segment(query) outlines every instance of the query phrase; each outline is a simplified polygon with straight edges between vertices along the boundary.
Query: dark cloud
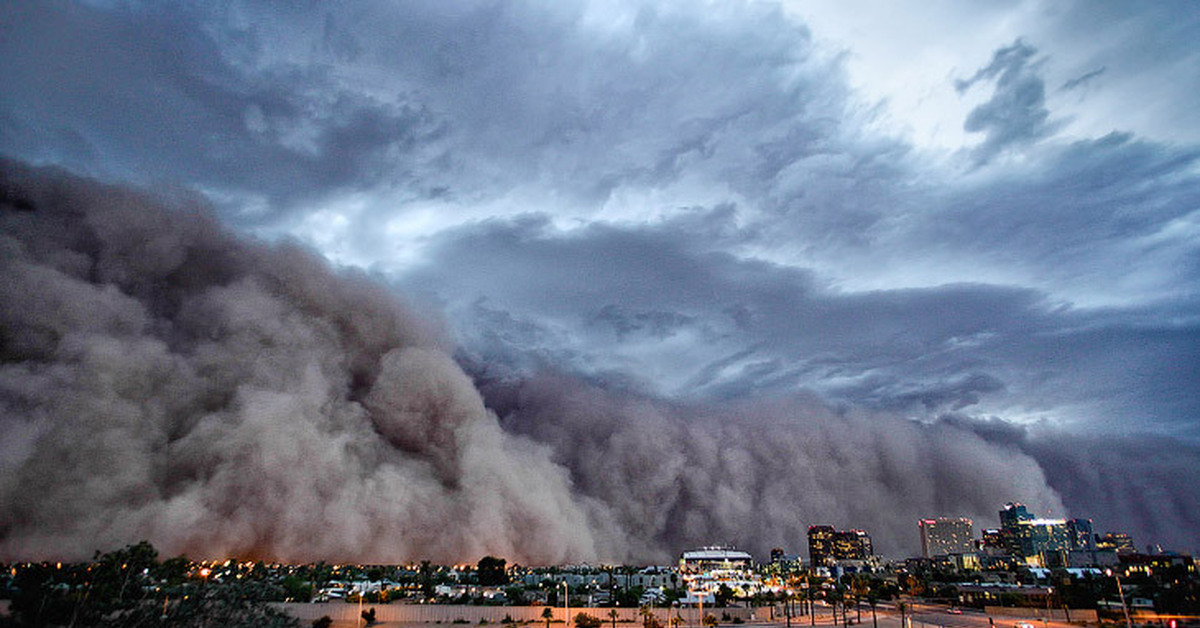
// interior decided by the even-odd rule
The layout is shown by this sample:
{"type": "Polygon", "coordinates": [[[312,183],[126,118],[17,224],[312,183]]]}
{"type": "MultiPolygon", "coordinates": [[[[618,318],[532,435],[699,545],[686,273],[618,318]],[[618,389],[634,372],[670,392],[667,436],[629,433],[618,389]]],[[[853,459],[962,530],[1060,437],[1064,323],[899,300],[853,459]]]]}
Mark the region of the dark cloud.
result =
{"type": "Polygon", "coordinates": [[[565,472],[551,462],[545,449],[503,432],[470,381],[449,356],[434,327],[411,314],[391,295],[359,273],[333,273],[321,260],[294,245],[271,246],[238,240],[216,224],[203,207],[4,162],[0,175],[0,274],[6,287],[0,302],[0,401],[4,438],[0,443],[0,555],[84,557],[97,550],[149,537],[168,553],[185,551],[196,557],[237,555],[299,559],[399,560],[420,557],[451,561],[495,553],[526,561],[557,561],[623,554],[624,549],[573,495],[565,472]]]}
{"type": "Polygon", "coordinates": [[[100,547],[148,537],[169,552],[287,558],[460,559],[496,552],[524,562],[609,558],[664,561],[680,547],[715,538],[736,539],[759,552],[776,545],[801,546],[808,521],[870,526],[884,552],[912,552],[912,518],[949,510],[980,517],[1014,494],[1049,509],[1061,506],[1034,463],[957,427],[914,423],[893,417],[836,412],[803,395],[766,403],[680,404],[551,375],[517,379],[477,374],[497,417],[430,327],[361,274],[339,274],[294,245],[270,246],[236,239],[213,222],[203,206],[5,162],[2,173],[3,277],[10,289],[0,303],[0,398],[4,411],[1,552],[7,556],[83,556],[100,547]]]}
{"type": "Polygon", "coordinates": [[[985,163],[1009,147],[1023,145],[1042,138],[1050,132],[1049,113],[1045,105],[1045,89],[1035,61],[1036,49],[1019,39],[1011,45],[997,50],[989,64],[979,70],[970,78],[956,82],[956,88],[962,92],[983,81],[995,83],[991,99],[971,110],[962,128],[969,132],[981,132],[985,134],[984,142],[975,150],[976,163],[985,163]]]}
{"type": "MultiPolygon", "coordinates": [[[[528,374],[548,367],[606,380],[616,370],[637,389],[702,398],[736,399],[795,390],[815,390],[840,403],[930,418],[947,411],[1011,412],[1085,424],[1099,417],[1120,417],[1095,427],[1107,431],[1158,429],[1189,431],[1197,409],[1194,383],[1187,380],[1200,364],[1190,316],[1197,305],[1192,297],[1148,309],[1136,306],[1083,308],[1057,302],[1036,290],[981,284],[954,284],[928,288],[846,292],[817,282],[812,273],[708,251],[712,238],[692,237],[677,224],[621,229],[599,225],[564,232],[550,227],[544,219],[528,218],[447,233],[429,252],[431,263],[410,274],[405,286],[442,295],[470,359],[528,374]],[[484,311],[455,299],[453,295],[482,295],[488,305],[484,311]],[[653,333],[655,321],[670,321],[661,334],[653,333]]],[[[1024,246],[1042,247],[1031,235],[1024,246]]]]}
{"type": "MultiPolygon", "coordinates": [[[[0,65],[0,152],[109,179],[155,183],[157,196],[128,205],[193,205],[188,188],[210,196],[225,221],[267,237],[296,235],[336,262],[369,268],[449,319],[454,354],[499,407],[545,378],[567,382],[562,400],[542,391],[510,420],[551,450],[530,455],[550,482],[549,539],[566,519],[587,533],[542,555],[616,554],[698,539],[705,525],[730,531],[742,512],[707,503],[665,528],[634,526],[580,459],[542,429],[575,429],[578,420],[542,411],[633,394],[642,409],[579,409],[651,424],[683,440],[698,459],[719,466],[679,416],[701,414],[709,431],[725,430],[740,460],[765,461],[739,416],[803,415],[818,423],[858,415],[865,439],[949,412],[1058,426],[1066,432],[1196,441],[1200,262],[1194,209],[1200,204],[1193,98],[1196,11],[1174,2],[1068,4],[1027,24],[957,85],[983,101],[968,114],[939,121],[983,137],[976,149],[940,151],[888,135],[889,103],[863,103],[842,69],[857,52],[833,53],[792,14],[772,4],[631,2],[319,3],[290,9],[255,3],[4,4],[0,9],[0,57],[21,60],[0,65]],[[780,396],[791,400],[769,410],[751,402],[780,396]],[[568,477],[588,491],[554,483],[568,477]]],[[[297,249],[199,236],[152,211],[141,217],[80,210],[105,219],[11,235],[22,247],[8,270],[23,291],[5,296],[6,316],[23,330],[4,336],[4,349],[21,361],[53,361],[80,329],[131,340],[116,351],[182,365],[141,388],[218,409],[238,441],[253,422],[241,387],[188,364],[211,321],[238,320],[246,336],[272,338],[272,351],[231,353],[229,373],[306,372],[301,362],[351,382],[298,404],[302,427],[346,415],[392,417],[361,438],[374,459],[347,472],[345,457],[321,453],[347,486],[382,486],[392,464],[421,467],[413,489],[434,502],[473,488],[470,446],[454,434],[495,425],[431,335],[396,345],[430,350],[426,369],[370,344],[369,323],[349,313],[366,283],[304,308],[328,289],[262,296],[258,282],[298,285],[283,257],[332,286],[343,282],[297,249]],[[368,345],[343,366],[338,351],[295,346],[368,345]],[[268,312],[276,329],[255,330],[250,313],[268,312]],[[400,381],[393,393],[368,385],[383,374],[400,381]],[[183,251],[213,241],[199,264],[183,251]],[[429,389],[447,405],[409,401],[429,389]]],[[[51,368],[13,381],[12,416],[66,413],[46,400],[51,368]]],[[[2,460],[13,469],[39,450],[41,422],[12,424],[2,460]]],[[[1120,514],[1084,483],[1057,484],[1072,511],[1120,514]]],[[[1030,446],[1042,432],[1001,443],[970,428],[926,427],[918,434],[978,435],[989,448],[1021,449],[1059,470],[1030,446]]],[[[501,465],[530,441],[494,433],[484,457],[501,465]]],[[[878,488],[871,498],[912,493],[867,471],[846,472],[878,488]]],[[[104,359],[64,369],[105,389],[104,359]]],[[[351,490],[322,494],[340,505],[370,502],[375,492],[351,490]]],[[[976,68],[990,51],[954,45],[963,67],[976,68]]],[[[360,315],[414,321],[420,317],[376,304],[360,315]]],[[[236,538],[277,538],[247,516],[236,538]]],[[[72,190],[116,189],[63,182],[72,205],[95,207],[72,190]]],[[[45,207],[22,196],[11,201],[15,216],[36,206],[40,225],[45,207]]],[[[214,447],[198,446],[191,468],[209,468],[214,447]]],[[[786,538],[792,530],[780,522],[754,543],[786,538]]],[[[156,502],[137,489],[105,503],[156,502]]],[[[301,385],[276,374],[277,387],[290,400],[301,385]]],[[[412,526],[448,521],[449,506],[412,526]]],[[[805,503],[804,515],[823,519],[824,504],[805,503]]],[[[937,114],[939,95],[931,92],[921,115],[937,114]]],[[[956,507],[929,494],[916,503],[956,507]]],[[[129,477],[155,477],[136,463],[129,477]]],[[[967,508],[988,517],[995,504],[967,508]]],[[[99,481],[79,493],[110,491],[99,481]]],[[[813,467],[832,463],[809,451],[813,467]]]]}
{"type": "Polygon", "coordinates": [[[401,93],[369,94],[340,85],[329,64],[252,63],[276,49],[253,28],[230,32],[200,26],[208,16],[203,8],[129,4],[104,8],[83,4],[22,4],[5,8],[6,33],[2,51],[7,58],[37,60],[33,63],[0,64],[0,76],[10,87],[1,100],[0,150],[38,160],[54,160],[89,172],[145,181],[186,182],[241,199],[266,199],[268,208],[287,207],[306,197],[379,183],[399,184],[424,159],[417,148],[432,145],[442,130],[435,116],[401,93]],[[238,39],[233,43],[217,33],[238,39]]]}
{"type": "MultiPolygon", "coordinates": [[[[216,193],[231,218],[260,227],[296,228],[316,206],[339,213],[355,249],[383,256],[391,251],[378,235],[380,222],[402,221],[432,198],[444,202],[438,220],[453,223],[479,214],[479,202],[552,204],[565,213],[587,215],[628,195],[658,189],[716,204],[749,194],[795,223],[839,239],[877,218],[865,205],[878,194],[862,180],[895,168],[896,142],[863,139],[845,118],[870,117],[849,102],[838,64],[817,54],[807,31],[769,4],[698,11],[672,4],[590,6],[585,3],[462,3],[451,10],[432,2],[399,7],[369,3],[278,15],[260,5],[173,7],[27,5],[9,18],[24,25],[3,43],[10,58],[39,59],[37,71],[5,66],[0,77],[12,87],[0,102],[0,150],[28,159],[50,160],[114,179],[185,182],[216,193]],[[709,181],[720,181],[735,197],[710,199],[709,181]],[[739,89],[729,89],[727,77],[737,77],[739,89]]],[[[673,213],[677,202],[635,210],[673,213]]]]}
{"type": "Polygon", "coordinates": [[[1021,494],[1042,509],[1062,510],[1058,497],[1047,489],[1037,463],[1012,448],[991,445],[967,430],[944,424],[924,425],[887,416],[835,413],[815,399],[799,396],[783,400],[706,405],[668,403],[558,377],[541,376],[516,383],[494,382],[483,387],[486,399],[503,417],[505,427],[552,446],[555,460],[568,468],[579,494],[608,505],[610,516],[634,540],[634,552],[651,555],[663,548],[682,548],[726,538],[762,556],[772,547],[803,548],[807,525],[819,523],[867,528],[881,553],[890,556],[910,555],[918,550],[913,521],[930,512],[962,514],[982,523],[995,521],[998,505],[1011,494],[1021,494]]]}

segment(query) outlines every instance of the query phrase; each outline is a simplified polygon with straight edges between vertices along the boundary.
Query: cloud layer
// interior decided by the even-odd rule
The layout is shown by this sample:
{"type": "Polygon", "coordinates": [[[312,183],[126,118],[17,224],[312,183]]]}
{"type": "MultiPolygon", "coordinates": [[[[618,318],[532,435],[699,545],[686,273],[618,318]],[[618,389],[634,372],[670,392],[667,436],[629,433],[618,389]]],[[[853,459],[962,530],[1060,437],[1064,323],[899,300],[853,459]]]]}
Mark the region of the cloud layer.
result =
{"type": "MultiPolygon", "coordinates": [[[[0,396],[4,404],[4,481],[0,488],[0,555],[84,557],[94,549],[148,536],[168,552],[187,551],[198,556],[245,555],[289,559],[468,560],[493,552],[524,562],[611,559],[666,562],[679,548],[717,540],[735,541],[759,553],[776,546],[798,547],[812,523],[867,527],[884,553],[913,552],[912,521],[931,512],[950,512],[992,523],[997,505],[1017,494],[1042,513],[1067,512],[1057,487],[1066,487],[1080,504],[1135,511],[1136,530],[1177,541],[1197,523],[1186,497],[1163,487],[1164,501],[1149,495],[1129,502],[1138,485],[1127,481],[1115,500],[1094,499],[1116,475],[1094,465],[1111,450],[1093,439],[1071,456],[1013,429],[956,420],[920,424],[886,412],[835,411],[813,396],[786,396],[751,402],[673,403],[618,388],[550,374],[515,379],[485,372],[496,360],[475,365],[482,392],[452,359],[433,329],[361,273],[338,274],[295,245],[271,246],[238,240],[216,225],[201,206],[6,162],[3,177],[4,281],[13,288],[3,302],[0,396]]],[[[1200,459],[1196,449],[1176,442],[1173,455],[1152,464],[1128,456],[1118,464],[1139,466],[1162,478],[1200,459]]],[[[926,391],[919,401],[931,405],[993,384],[985,379],[958,383],[958,391],[926,391]]],[[[626,317],[625,333],[659,333],[676,322],[626,317]]]]}
{"type": "MultiPolygon", "coordinates": [[[[371,463],[348,472],[331,453],[329,475],[359,486],[360,498],[319,493],[391,517],[424,495],[457,500],[473,456],[503,468],[525,456],[550,483],[536,490],[554,547],[533,558],[675,551],[708,521],[722,535],[741,515],[691,496],[723,482],[703,435],[719,431],[746,466],[734,493],[760,482],[772,453],[754,443],[758,430],[775,434],[793,458],[836,469],[876,489],[860,496],[884,509],[904,495],[919,510],[964,509],[982,521],[992,513],[938,474],[960,466],[925,449],[903,458],[938,494],[875,480],[878,470],[834,461],[791,430],[818,435],[843,421],[867,427],[858,443],[961,440],[978,460],[1026,470],[1011,493],[985,499],[1035,501],[1158,540],[1194,547],[1198,503],[1177,470],[1196,460],[1200,431],[1200,136],[1197,13],[1189,2],[1023,2],[976,7],[936,2],[900,11],[882,1],[715,3],[571,0],[560,2],[361,3],[280,8],[260,3],[7,3],[0,16],[0,154],[113,181],[134,181],[174,208],[198,192],[214,204],[219,222],[271,242],[301,241],[312,250],[241,241],[200,218],[234,256],[186,254],[194,223],[137,215],[92,222],[97,235],[27,249],[47,236],[84,229],[73,222],[24,235],[8,269],[18,287],[40,281],[66,292],[8,291],[3,307],[25,332],[5,336],[17,360],[56,360],[66,330],[100,329],[105,336],[155,341],[113,350],[174,364],[205,336],[209,319],[272,340],[278,358],[228,349],[228,382],[195,364],[111,377],[86,343],[78,348],[79,382],[94,368],[97,387],[143,376],[167,377],[137,390],[177,387],[186,403],[248,419],[267,410],[229,410],[243,378],[309,397],[299,403],[318,425],[368,416],[371,463]],[[580,421],[547,408],[569,408],[621,433],[643,419],[706,465],[696,486],[678,470],[652,476],[655,495],[675,490],[677,511],[648,522],[597,479],[598,466],[569,442],[580,421]],[[316,255],[342,267],[358,267],[446,321],[443,341],[423,330],[410,313],[391,314],[390,296],[352,272],[323,270],[316,255]],[[381,473],[405,473],[421,460],[417,497],[382,499],[381,473]],[[292,265],[313,266],[322,288],[278,293],[292,265]],[[1138,460],[1155,443],[1172,453],[1114,475],[1107,460],[1138,460]],[[116,261],[89,262],[99,242],[121,243],[116,261]],[[1156,486],[1160,498],[1128,502],[1113,497],[1156,486]],[[423,394],[455,400],[443,409],[408,401],[423,394]],[[362,315],[342,311],[362,295],[378,293],[362,315]],[[30,327],[31,312],[45,312],[45,329],[30,327]],[[199,314],[178,317],[181,296],[199,314]],[[483,401],[455,364],[483,386],[483,401]],[[373,319],[402,321],[390,332],[373,319]],[[413,370],[433,379],[407,384],[413,370]]],[[[906,548],[902,525],[823,497],[838,491],[785,478],[782,485],[812,495],[787,502],[804,523],[855,517],[838,525],[876,526],[884,547],[906,548]]],[[[43,386],[52,369],[14,380],[5,399],[26,425],[63,410],[43,386]]],[[[23,467],[43,428],[23,427],[4,439],[4,468],[23,467]]],[[[746,544],[774,544],[797,531],[781,523],[746,544]]],[[[247,522],[239,539],[280,538],[247,522]]],[[[91,215],[95,204],[73,196],[70,211],[91,215]]],[[[114,524],[137,530],[158,515],[114,524]]],[[[378,535],[424,525],[387,523],[378,535]]],[[[80,494],[109,490],[97,480],[80,494]]]]}
{"type": "Polygon", "coordinates": [[[334,274],[321,260],[294,245],[269,246],[237,241],[191,201],[165,202],[152,196],[5,163],[0,188],[3,192],[3,365],[0,369],[3,430],[0,553],[7,557],[78,556],[146,537],[169,551],[216,557],[234,554],[275,558],[393,560],[422,557],[448,561],[489,552],[546,561],[613,551],[598,545],[585,508],[574,499],[566,473],[552,463],[545,448],[505,433],[429,327],[362,274],[334,274]]]}

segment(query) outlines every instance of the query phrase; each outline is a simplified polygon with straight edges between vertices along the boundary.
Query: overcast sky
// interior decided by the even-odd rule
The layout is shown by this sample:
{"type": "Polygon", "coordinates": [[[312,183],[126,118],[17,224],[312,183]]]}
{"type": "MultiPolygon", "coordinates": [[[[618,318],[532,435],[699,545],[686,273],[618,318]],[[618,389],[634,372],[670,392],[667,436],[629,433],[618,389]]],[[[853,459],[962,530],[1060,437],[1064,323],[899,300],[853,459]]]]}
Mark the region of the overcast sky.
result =
{"type": "Polygon", "coordinates": [[[267,241],[294,237],[338,265],[362,267],[444,320],[470,372],[511,379],[553,372],[671,402],[706,404],[813,394],[831,406],[927,422],[943,421],[1081,436],[1109,435],[1195,447],[1200,438],[1200,13],[1192,0],[1150,2],[1038,0],[987,2],[794,1],[312,2],[297,6],[236,2],[95,2],[0,3],[0,154],[108,180],[195,190],[208,196],[227,225],[267,241]]]}

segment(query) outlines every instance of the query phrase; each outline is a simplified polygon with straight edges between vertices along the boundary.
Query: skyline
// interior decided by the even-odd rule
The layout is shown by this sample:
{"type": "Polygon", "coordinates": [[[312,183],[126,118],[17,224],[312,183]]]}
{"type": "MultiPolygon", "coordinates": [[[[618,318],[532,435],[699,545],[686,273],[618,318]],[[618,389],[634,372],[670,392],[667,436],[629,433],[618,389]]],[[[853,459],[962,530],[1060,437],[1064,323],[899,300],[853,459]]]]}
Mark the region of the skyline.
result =
{"type": "Polygon", "coordinates": [[[1192,550],[1200,541],[1200,355],[1200,48],[1200,13],[1188,2],[925,3],[916,8],[857,2],[496,2],[316,5],[285,10],[262,3],[0,3],[0,149],[4,205],[0,469],[0,557],[22,548],[152,539],[165,547],[349,553],[397,537],[386,558],[429,546],[435,559],[478,551],[549,560],[646,558],[752,528],[747,547],[801,546],[809,520],[868,529],[883,553],[915,553],[910,522],[934,512],[995,523],[997,505],[1017,498],[1048,517],[1088,516],[1139,541],[1192,550]],[[290,548],[324,529],[337,539],[306,550],[290,548]],[[327,479],[307,487],[292,472],[305,468],[327,479]]]}

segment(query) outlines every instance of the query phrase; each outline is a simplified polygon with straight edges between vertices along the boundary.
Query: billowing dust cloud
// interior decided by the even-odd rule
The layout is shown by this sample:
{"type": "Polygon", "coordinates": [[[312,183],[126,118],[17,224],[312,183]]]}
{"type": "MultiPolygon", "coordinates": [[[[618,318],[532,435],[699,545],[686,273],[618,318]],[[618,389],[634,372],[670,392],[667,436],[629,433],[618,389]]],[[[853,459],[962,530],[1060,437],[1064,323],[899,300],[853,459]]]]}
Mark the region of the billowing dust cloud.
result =
{"type": "Polygon", "coordinates": [[[146,537],[166,550],[201,557],[233,554],[292,559],[326,558],[392,560],[416,556],[446,560],[492,553],[545,561],[601,553],[585,510],[571,493],[566,471],[550,462],[546,449],[505,433],[429,328],[365,276],[335,273],[312,254],[290,245],[272,246],[236,240],[195,205],[158,200],[137,192],[5,164],[0,269],[5,288],[0,313],[3,350],[0,390],[4,434],[0,473],[0,555],[82,555],[146,537]]]}
{"type": "Polygon", "coordinates": [[[1040,512],[1062,511],[1062,503],[1030,456],[951,424],[921,425],[903,419],[832,412],[814,399],[697,408],[612,392],[565,377],[543,376],[486,384],[484,396],[451,356],[436,327],[416,316],[389,291],[360,274],[333,270],[318,257],[293,244],[271,245],[238,238],[216,223],[202,203],[182,194],[156,195],[3,161],[0,174],[0,557],[88,557],[93,552],[148,538],[165,553],[206,557],[241,556],[293,560],[474,560],[488,552],[527,564],[593,560],[663,561],[690,545],[727,541],[760,553],[776,545],[800,552],[808,524],[866,527],[886,554],[914,551],[918,516],[967,515],[988,523],[1005,500],[1022,499],[1040,512]]]}

